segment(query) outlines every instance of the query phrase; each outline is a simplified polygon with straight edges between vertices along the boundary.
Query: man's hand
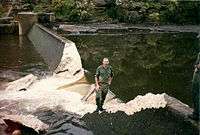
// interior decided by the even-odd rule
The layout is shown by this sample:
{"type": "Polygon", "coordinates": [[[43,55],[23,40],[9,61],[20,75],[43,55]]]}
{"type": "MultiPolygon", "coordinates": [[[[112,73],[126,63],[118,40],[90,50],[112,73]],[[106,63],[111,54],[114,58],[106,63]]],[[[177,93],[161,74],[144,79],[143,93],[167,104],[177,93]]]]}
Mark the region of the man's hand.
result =
{"type": "Polygon", "coordinates": [[[195,64],[195,68],[194,72],[197,72],[200,68],[200,64],[196,65],[195,64]]]}
{"type": "Polygon", "coordinates": [[[110,85],[111,85],[112,79],[112,77],[110,77],[108,83],[110,85]]]}
{"type": "Polygon", "coordinates": [[[198,70],[196,67],[194,71],[196,73],[198,70]]]}
{"type": "Polygon", "coordinates": [[[111,81],[107,83],[109,84],[110,85],[111,85],[111,81]]]}
{"type": "Polygon", "coordinates": [[[96,90],[97,92],[100,88],[99,84],[98,86],[97,84],[95,88],[96,90]]]}

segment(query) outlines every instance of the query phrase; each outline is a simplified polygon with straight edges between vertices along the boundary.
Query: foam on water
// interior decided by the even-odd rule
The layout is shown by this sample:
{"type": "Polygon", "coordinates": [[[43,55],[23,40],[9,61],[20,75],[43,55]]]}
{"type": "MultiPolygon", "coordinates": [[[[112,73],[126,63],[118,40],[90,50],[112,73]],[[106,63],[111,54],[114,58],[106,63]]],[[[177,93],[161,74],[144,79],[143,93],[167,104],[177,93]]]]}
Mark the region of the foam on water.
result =
{"type": "MultiPolygon", "coordinates": [[[[21,107],[29,112],[33,112],[40,108],[42,108],[46,107],[52,109],[58,107],[58,106],[62,108],[63,110],[71,112],[78,114],[82,116],[86,114],[87,113],[91,113],[96,109],[96,105],[95,104],[83,102],[81,99],[84,96],[76,92],[60,90],[57,89],[60,85],[68,83],[72,80],[64,78],[63,78],[52,76],[54,77],[48,77],[44,79],[40,80],[38,80],[33,84],[29,87],[27,91],[7,90],[9,91],[0,91],[0,99],[3,100],[15,100],[21,102],[21,107]]],[[[147,93],[146,95],[142,96],[138,96],[132,100],[126,103],[122,103],[118,101],[120,100],[115,99],[110,101],[105,104],[106,111],[112,113],[114,113],[118,111],[124,111],[127,115],[131,115],[142,110],[149,108],[156,108],[165,107],[167,103],[164,98],[164,94],[157,94],[147,93]]],[[[72,90],[74,86],[78,88],[76,89],[81,89],[81,87],[77,87],[76,85],[71,87],[72,90]]]]}
{"type": "Polygon", "coordinates": [[[157,94],[147,93],[147,94],[143,96],[139,95],[135,98],[126,103],[117,103],[115,100],[115,103],[108,103],[106,106],[108,112],[114,113],[118,111],[122,111],[126,113],[128,115],[132,115],[137,112],[139,112],[143,110],[153,108],[157,109],[161,107],[164,108],[167,104],[164,97],[165,93],[161,94],[157,94]]]}

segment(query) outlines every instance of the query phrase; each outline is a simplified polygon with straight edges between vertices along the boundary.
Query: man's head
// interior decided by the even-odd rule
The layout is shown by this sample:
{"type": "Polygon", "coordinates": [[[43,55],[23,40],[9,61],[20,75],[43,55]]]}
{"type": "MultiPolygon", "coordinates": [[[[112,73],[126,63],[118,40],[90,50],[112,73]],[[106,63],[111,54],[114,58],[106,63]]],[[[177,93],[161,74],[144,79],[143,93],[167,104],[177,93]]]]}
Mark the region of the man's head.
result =
{"type": "Polygon", "coordinates": [[[103,58],[102,62],[103,66],[108,66],[109,65],[109,61],[108,58],[103,58]]]}

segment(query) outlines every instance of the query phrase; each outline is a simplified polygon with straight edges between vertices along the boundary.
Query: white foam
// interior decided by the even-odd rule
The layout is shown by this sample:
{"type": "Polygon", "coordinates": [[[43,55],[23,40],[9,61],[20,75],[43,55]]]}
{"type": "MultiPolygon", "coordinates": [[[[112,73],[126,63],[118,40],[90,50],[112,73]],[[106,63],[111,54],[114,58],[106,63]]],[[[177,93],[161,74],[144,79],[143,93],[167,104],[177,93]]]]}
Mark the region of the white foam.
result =
{"type": "Polygon", "coordinates": [[[157,94],[147,93],[147,94],[143,96],[139,95],[137,97],[130,101],[126,103],[113,103],[110,105],[109,103],[106,107],[108,112],[114,113],[118,111],[122,111],[126,113],[128,115],[132,115],[137,112],[139,112],[146,109],[155,108],[163,108],[167,105],[167,101],[166,103],[164,96],[165,93],[161,94],[157,94]]]}
{"type": "Polygon", "coordinates": [[[69,79],[50,77],[45,79],[39,80],[29,87],[27,91],[19,91],[15,90],[3,91],[0,92],[0,99],[3,100],[17,100],[21,102],[21,106],[25,109],[33,113],[36,109],[44,107],[48,107],[48,108],[52,109],[58,106],[61,106],[64,110],[77,113],[78,114],[82,115],[88,112],[92,112],[95,108],[95,105],[87,104],[81,101],[82,96],[78,93],[60,90],[55,89],[61,85],[64,84],[71,82],[71,80],[69,79]]]}
{"type": "MultiPolygon", "coordinates": [[[[3,99],[10,100],[16,100],[20,102],[21,102],[20,106],[30,112],[33,112],[40,108],[46,107],[52,109],[58,107],[62,107],[63,110],[71,112],[78,114],[82,116],[86,114],[87,113],[91,113],[96,109],[96,105],[95,104],[82,102],[81,99],[83,96],[78,93],[74,92],[67,91],[61,90],[57,90],[58,86],[62,85],[60,84],[65,84],[70,81],[70,80],[52,77],[50,77],[45,79],[39,80],[29,87],[30,88],[26,91],[18,91],[14,90],[6,91],[1,91],[0,94],[0,99],[3,100],[3,99]]],[[[147,94],[143,96],[139,95],[134,99],[126,103],[121,103],[120,101],[119,103],[117,99],[112,100],[105,104],[105,109],[106,107],[107,112],[114,113],[118,111],[124,111],[127,115],[131,115],[142,110],[149,108],[156,108],[165,107],[167,103],[164,98],[164,94],[157,94],[147,93],[147,94]]]]}

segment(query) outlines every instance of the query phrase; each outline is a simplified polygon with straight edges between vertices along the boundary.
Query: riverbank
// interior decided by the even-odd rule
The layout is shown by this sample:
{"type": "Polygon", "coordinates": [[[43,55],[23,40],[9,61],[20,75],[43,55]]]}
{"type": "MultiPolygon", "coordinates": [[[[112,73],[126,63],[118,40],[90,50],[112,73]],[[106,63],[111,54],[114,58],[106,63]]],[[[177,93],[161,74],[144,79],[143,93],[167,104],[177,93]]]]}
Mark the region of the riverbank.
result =
{"type": "Polygon", "coordinates": [[[116,24],[106,23],[99,23],[83,24],[79,24],[63,23],[59,23],[54,27],[53,27],[56,31],[56,29],[62,32],[62,31],[67,33],[65,34],[75,33],[73,34],[90,33],[96,33],[101,32],[104,30],[108,32],[112,32],[108,30],[110,30],[111,30],[117,34],[118,31],[120,35],[120,30],[124,33],[130,33],[147,32],[151,33],[168,32],[191,32],[195,33],[200,34],[200,26],[198,25],[186,25],[182,26],[176,25],[160,25],[156,26],[146,25],[136,25],[121,23],[116,24]]]}

